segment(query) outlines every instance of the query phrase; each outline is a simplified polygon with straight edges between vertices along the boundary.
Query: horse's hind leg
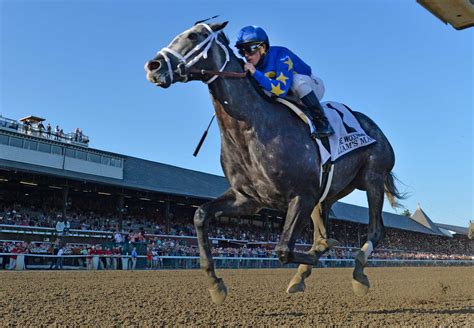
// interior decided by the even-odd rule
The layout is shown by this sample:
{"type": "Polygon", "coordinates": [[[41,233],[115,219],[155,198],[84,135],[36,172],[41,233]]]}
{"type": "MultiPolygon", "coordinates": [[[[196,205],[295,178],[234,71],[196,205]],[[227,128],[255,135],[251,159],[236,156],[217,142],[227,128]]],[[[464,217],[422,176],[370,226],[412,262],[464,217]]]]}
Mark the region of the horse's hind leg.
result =
{"type": "Polygon", "coordinates": [[[369,216],[368,235],[367,240],[359,252],[355,259],[355,267],[353,273],[353,277],[352,284],[354,293],[359,296],[363,296],[367,293],[370,286],[368,278],[363,271],[372,252],[384,235],[384,228],[382,218],[382,210],[384,198],[384,174],[381,173],[371,172],[368,178],[365,179],[367,183],[367,194],[369,209],[369,216]]]}
{"type": "MultiPolygon", "coordinates": [[[[327,234],[325,224],[328,221],[330,205],[324,202],[324,205],[318,204],[313,210],[311,217],[314,229],[313,238],[313,244],[310,252],[314,254],[319,254],[318,258],[337,244],[337,241],[333,239],[327,239],[327,234]]],[[[287,293],[303,292],[305,289],[305,284],[304,280],[311,275],[312,265],[300,264],[296,273],[291,280],[287,289],[287,293]]]]}
{"type": "Polygon", "coordinates": [[[236,195],[232,190],[229,190],[218,198],[202,205],[196,211],[194,217],[194,221],[200,254],[200,267],[206,273],[209,282],[211,298],[214,303],[219,304],[223,302],[227,295],[227,289],[222,279],[217,277],[211,251],[208,237],[209,223],[209,219],[215,217],[222,215],[228,216],[241,215],[251,215],[256,213],[259,209],[257,205],[254,201],[240,195],[236,195]]]}
{"type": "Polygon", "coordinates": [[[285,264],[290,263],[310,264],[317,263],[317,259],[314,254],[293,252],[297,236],[299,235],[307,218],[311,216],[312,210],[314,209],[315,199],[310,196],[295,196],[291,201],[288,208],[282,233],[281,233],[279,242],[276,247],[275,250],[281,263],[285,264]]]}

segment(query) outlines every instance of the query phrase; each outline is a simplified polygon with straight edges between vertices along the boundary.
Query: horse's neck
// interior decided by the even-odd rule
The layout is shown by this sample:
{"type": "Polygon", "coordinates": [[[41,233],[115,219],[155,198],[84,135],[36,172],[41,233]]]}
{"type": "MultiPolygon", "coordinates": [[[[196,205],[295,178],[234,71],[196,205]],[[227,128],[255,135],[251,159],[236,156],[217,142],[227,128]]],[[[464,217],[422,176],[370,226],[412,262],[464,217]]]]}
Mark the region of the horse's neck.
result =
{"type": "MultiPolygon", "coordinates": [[[[260,117],[263,112],[263,107],[270,105],[257,92],[248,78],[231,78],[219,77],[209,85],[209,87],[217,118],[220,124],[222,129],[241,129],[245,126],[252,127],[256,122],[261,121],[260,117]]],[[[242,68],[235,56],[231,55],[231,60],[224,70],[231,71],[241,72],[242,68]]]]}

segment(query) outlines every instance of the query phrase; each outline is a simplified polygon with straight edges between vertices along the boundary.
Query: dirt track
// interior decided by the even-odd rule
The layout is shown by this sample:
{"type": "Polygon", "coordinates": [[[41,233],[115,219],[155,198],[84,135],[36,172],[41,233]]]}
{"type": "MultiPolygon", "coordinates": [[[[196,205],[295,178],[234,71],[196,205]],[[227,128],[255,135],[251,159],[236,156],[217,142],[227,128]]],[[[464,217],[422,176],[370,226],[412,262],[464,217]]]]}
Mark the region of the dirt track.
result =
{"type": "Polygon", "coordinates": [[[151,326],[171,325],[180,326],[212,325],[241,326],[272,326],[276,325],[307,326],[323,326],[327,325],[348,326],[358,325],[380,327],[385,325],[450,326],[474,326],[474,267],[455,268],[370,268],[366,270],[371,280],[372,290],[363,298],[356,297],[351,291],[351,269],[316,269],[307,281],[307,288],[304,294],[288,295],[284,291],[295,270],[223,270],[219,272],[229,288],[229,296],[223,305],[213,305],[208,294],[202,272],[195,270],[186,271],[84,272],[0,272],[0,326],[14,325],[27,326],[49,325],[86,326],[151,326]]]}

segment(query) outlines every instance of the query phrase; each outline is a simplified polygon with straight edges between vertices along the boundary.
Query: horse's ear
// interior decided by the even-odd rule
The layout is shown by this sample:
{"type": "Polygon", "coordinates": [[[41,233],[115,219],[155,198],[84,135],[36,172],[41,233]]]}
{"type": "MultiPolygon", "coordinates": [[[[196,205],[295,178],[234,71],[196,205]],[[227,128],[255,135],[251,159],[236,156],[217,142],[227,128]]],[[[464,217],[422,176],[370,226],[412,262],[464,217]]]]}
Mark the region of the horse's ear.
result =
{"type": "Polygon", "coordinates": [[[226,21],[222,23],[209,24],[209,25],[214,32],[217,32],[223,29],[228,23],[228,21],[226,21]]]}

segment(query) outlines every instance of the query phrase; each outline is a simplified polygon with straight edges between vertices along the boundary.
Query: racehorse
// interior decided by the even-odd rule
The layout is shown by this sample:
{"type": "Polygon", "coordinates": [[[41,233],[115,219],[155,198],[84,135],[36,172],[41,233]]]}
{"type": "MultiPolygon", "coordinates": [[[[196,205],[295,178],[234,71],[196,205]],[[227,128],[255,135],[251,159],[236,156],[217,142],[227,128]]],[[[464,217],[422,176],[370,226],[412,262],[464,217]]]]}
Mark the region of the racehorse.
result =
{"type": "Polygon", "coordinates": [[[221,216],[253,215],[263,208],[273,208],[286,212],[283,230],[275,250],[281,263],[299,263],[298,271],[289,284],[287,293],[303,291],[305,287],[304,281],[322,254],[335,245],[335,241],[328,238],[325,227],[328,223],[330,209],[333,203],[357,189],[366,191],[369,205],[369,219],[367,240],[356,257],[352,283],[354,293],[365,296],[370,286],[368,278],[363,272],[369,257],[384,235],[382,212],[385,192],[392,206],[398,206],[397,200],[402,198],[395,185],[392,170],[395,158],[391,145],[378,126],[366,116],[357,112],[353,112],[363,128],[376,142],[348,153],[334,163],[334,177],[326,198],[318,203],[323,191],[320,184],[321,159],[315,142],[310,139],[307,126],[285,107],[263,96],[250,77],[242,78],[229,78],[224,75],[243,73],[242,60],[235,56],[223,31],[227,22],[214,24],[198,23],[177,36],[151,60],[145,64],[147,80],[164,89],[177,82],[202,81],[208,85],[220,129],[221,141],[221,163],[224,173],[231,187],[219,197],[200,206],[195,213],[194,220],[200,252],[200,265],[207,275],[212,302],[219,304],[227,297],[227,289],[222,279],[216,275],[208,236],[209,220],[221,216]],[[314,237],[312,249],[305,253],[294,251],[295,241],[311,216],[314,224],[314,237]]]}

